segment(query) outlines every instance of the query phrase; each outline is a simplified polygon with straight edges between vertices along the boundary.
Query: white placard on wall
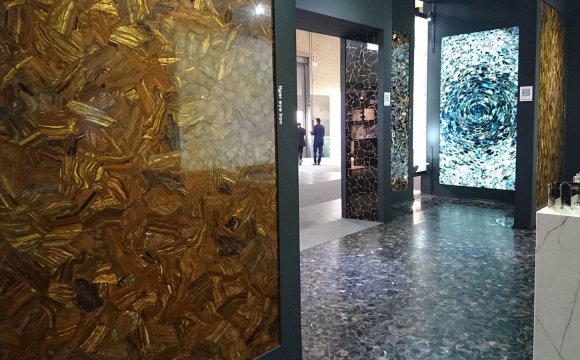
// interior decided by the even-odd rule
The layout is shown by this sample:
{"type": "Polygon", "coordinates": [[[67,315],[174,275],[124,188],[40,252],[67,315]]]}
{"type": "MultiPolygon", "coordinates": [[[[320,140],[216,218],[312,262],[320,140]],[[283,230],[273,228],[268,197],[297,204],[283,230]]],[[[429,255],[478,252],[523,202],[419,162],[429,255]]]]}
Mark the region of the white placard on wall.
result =
{"type": "Polygon", "coordinates": [[[520,87],[520,102],[529,102],[533,101],[533,86],[524,86],[520,87]]]}
{"type": "Polygon", "coordinates": [[[391,96],[390,92],[384,92],[384,106],[391,106],[391,96]]]}

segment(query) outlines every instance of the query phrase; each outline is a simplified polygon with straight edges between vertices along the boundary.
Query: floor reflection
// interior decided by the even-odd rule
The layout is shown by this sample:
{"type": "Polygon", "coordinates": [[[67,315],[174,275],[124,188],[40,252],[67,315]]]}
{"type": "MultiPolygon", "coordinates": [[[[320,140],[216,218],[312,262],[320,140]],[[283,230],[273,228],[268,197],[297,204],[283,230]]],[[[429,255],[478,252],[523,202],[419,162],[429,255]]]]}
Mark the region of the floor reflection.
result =
{"type": "Polygon", "coordinates": [[[532,350],[534,232],[514,230],[496,222],[512,213],[510,206],[498,203],[423,196],[414,202],[400,205],[394,211],[395,220],[321,245],[302,252],[303,355],[305,360],[312,359],[530,359],[532,350]]]}

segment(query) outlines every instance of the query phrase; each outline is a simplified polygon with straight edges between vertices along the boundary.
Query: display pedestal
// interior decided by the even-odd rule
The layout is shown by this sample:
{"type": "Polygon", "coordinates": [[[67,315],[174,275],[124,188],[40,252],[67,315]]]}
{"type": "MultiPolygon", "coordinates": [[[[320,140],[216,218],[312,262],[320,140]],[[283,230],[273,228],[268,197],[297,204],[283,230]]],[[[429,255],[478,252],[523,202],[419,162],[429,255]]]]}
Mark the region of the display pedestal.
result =
{"type": "Polygon", "coordinates": [[[534,332],[534,360],[545,360],[578,359],[580,352],[580,214],[563,214],[552,208],[545,207],[536,213],[536,221],[537,227],[536,238],[535,279],[534,332]]]}

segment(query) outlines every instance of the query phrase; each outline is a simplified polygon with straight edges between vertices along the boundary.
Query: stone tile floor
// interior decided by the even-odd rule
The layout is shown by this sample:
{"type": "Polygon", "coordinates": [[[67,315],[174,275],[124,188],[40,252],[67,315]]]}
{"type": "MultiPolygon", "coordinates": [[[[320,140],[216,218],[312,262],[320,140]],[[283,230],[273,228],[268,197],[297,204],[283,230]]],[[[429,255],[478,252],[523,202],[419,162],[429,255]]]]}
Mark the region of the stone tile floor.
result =
{"type": "Polygon", "coordinates": [[[423,196],[411,204],[404,204],[395,209],[393,221],[305,250],[301,253],[303,359],[307,360],[322,359],[400,359],[416,360],[423,359],[532,359],[534,259],[535,231],[514,230],[509,227],[511,210],[509,205],[490,202],[423,196]]]}

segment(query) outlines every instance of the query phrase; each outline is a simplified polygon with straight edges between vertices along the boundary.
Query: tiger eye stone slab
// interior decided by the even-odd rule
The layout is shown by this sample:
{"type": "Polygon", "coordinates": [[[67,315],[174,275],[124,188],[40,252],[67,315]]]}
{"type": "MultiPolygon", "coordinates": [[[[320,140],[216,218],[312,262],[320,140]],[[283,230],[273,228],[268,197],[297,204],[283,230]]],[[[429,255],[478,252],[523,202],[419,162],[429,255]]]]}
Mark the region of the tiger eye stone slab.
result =
{"type": "Polygon", "coordinates": [[[53,0],[14,1],[0,6],[0,149],[0,309],[0,358],[61,358],[136,359],[145,358],[254,359],[279,344],[279,293],[277,207],[273,93],[272,23],[270,13],[257,15],[252,1],[53,0]]]}
{"type": "Polygon", "coordinates": [[[536,198],[536,205],[540,207],[548,203],[548,184],[559,179],[561,171],[562,155],[562,135],[564,115],[564,69],[565,35],[565,24],[561,14],[553,8],[542,1],[542,18],[540,48],[540,74],[538,110],[538,128],[536,198]]]}

